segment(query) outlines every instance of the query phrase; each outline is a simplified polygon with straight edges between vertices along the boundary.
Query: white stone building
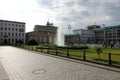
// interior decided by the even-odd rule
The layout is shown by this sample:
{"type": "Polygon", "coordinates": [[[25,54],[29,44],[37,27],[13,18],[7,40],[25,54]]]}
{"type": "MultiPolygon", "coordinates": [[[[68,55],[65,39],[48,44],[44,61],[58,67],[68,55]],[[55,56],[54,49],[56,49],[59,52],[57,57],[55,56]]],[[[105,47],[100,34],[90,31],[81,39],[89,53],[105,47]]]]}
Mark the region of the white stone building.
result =
{"type": "Polygon", "coordinates": [[[88,43],[88,42],[92,43],[94,41],[95,37],[95,31],[94,30],[90,30],[80,29],[75,29],[77,30],[73,30],[73,34],[79,34],[80,36],[80,42],[83,43],[88,43]]]}
{"type": "Polygon", "coordinates": [[[56,27],[52,25],[35,25],[34,30],[34,31],[26,33],[26,43],[29,43],[31,40],[35,40],[38,44],[49,44],[47,45],[51,44],[49,45],[53,44],[51,45],[55,44],[55,40],[57,32],[57,27],[56,27]]]}
{"type": "Polygon", "coordinates": [[[120,43],[120,25],[110,26],[101,28],[99,25],[91,25],[90,27],[89,25],[87,29],[79,29],[73,30],[73,33],[76,34],[80,34],[80,39],[81,43],[90,43],[105,44],[109,44],[110,47],[110,44],[113,44],[111,43],[116,44],[120,43]]]}
{"type": "Polygon", "coordinates": [[[15,44],[19,41],[23,41],[21,42],[25,43],[25,23],[23,22],[10,21],[6,20],[0,20],[0,45],[8,44],[12,44],[10,45],[15,44]]]}

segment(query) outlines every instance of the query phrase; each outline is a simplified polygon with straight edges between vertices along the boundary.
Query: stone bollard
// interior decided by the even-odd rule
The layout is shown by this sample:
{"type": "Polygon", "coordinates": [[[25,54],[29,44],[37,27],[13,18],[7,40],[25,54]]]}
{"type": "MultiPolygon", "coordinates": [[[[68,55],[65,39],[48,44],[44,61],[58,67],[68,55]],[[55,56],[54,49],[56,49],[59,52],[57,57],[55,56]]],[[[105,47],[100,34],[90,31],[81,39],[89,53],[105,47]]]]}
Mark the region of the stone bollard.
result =
{"type": "Polygon", "coordinates": [[[55,50],[56,55],[58,55],[57,51],[57,47],[55,50]]]}
{"type": "Polygon", "coordinates": [[[69,49],[67,49],[67,57],[69,57],[69,49]]]}
{"type": "Polygon", "coordinates": [[[86,51],[84,49],[83,54],[83,60],[86,60],[86,51]]]}
{"type": "Polygon", "coordinates": [[[109,51],[108,56],[108,64],[111,65],[112,63],[111,57],[111,53],[109,51]]]}

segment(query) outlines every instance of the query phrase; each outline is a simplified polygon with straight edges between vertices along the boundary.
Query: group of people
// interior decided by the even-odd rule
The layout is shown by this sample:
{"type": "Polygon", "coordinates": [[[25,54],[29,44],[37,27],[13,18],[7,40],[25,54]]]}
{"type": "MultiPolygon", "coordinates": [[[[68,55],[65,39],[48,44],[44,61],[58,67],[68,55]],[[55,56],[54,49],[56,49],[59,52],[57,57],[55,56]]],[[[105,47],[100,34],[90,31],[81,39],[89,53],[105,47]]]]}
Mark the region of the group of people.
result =
{"type": "Polygon", "coordinates": [[[110,48],[120,48],[120,43],[119,42],[115,42],[112,41],[108,42],[103,42],[102,46],[103,44],[103,47],[110,48]]]}

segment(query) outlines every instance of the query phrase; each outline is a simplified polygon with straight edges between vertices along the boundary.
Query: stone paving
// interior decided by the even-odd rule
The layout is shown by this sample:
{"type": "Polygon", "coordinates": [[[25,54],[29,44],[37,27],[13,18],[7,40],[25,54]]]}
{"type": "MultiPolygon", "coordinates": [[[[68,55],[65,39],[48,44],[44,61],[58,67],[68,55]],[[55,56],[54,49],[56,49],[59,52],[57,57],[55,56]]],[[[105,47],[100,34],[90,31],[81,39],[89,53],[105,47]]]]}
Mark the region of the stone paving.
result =
{"type": "Polygon", "coordinates": [[[2,64],[1,65],[1,60],[0,63],[0,80],[9,80],[9,77],[2,64]]]}
{"type": "Polygon", "coordinates": [[[48,56],[50,55],[45,55],[41,53],[42,54],[38,54],[35,52],[29,51],[17,48],[8,46],[2,46],[4,47],[0,47],[0,57],[2,57],[2,59],[1,61],[4,67],[9,74],[10,79],[13,80],[120,80],[120,72],[110,71],[112,70],[107,70],[105,69],[92,66],[79,63],[72,61],[67,60],[54,57],[48,56]]]}

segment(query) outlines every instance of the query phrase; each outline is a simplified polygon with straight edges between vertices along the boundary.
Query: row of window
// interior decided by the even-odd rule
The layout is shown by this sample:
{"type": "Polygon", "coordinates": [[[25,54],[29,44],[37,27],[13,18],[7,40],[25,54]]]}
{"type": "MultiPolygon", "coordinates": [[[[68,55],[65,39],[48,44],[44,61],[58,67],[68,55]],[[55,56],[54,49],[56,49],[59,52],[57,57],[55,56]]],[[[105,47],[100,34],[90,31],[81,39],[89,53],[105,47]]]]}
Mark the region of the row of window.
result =
{"type": "Polygon", "coordinates": [[[0,25],[12,26],[21,27],[25,27],[25,25],[16,24],[10,23],[1,23],[0,25]]]}
{"type": "Polygon", "coordinates": [[[14,30],[17,31],[19,30],[19,32],[24,32],[24,29],[20,28],[21,29],[15,28],[10,28],[4,27],[6,28],[1,27],[0,30],[3,30],[8,31],[6,30],[11,31],[12,30],[13,32],[14,30]]]}
{"type": "MultiPolygon", "coordinates": [[[[18,39],[10,38],[8,38],[7,41],[7,43],[11,43],[12,42],[13,44],[15,40],[15,42],[20,41],[18,39]]],[[[4,39],[0,39],[1,42],[5,40],[4,39]]],[[[22,39],[20,40],[24,42],[24,39],[22,39]]]]}
{"type": "Polygon", "coordinates": [[[16,36],[23,37],[24,35],[24,33],[12,33],[8,32],[10,33],[4,32],[4,35],[3,32],[1,32],[0,35],[3,36],[16,36]]]}
{"type": "Polygon", "coordinates": [[[42,36],[41,34],[39,35],[29,35],[27,36],[34,37],[54,37],[54,35],[46,35],[46,34],[42,36]]]}

